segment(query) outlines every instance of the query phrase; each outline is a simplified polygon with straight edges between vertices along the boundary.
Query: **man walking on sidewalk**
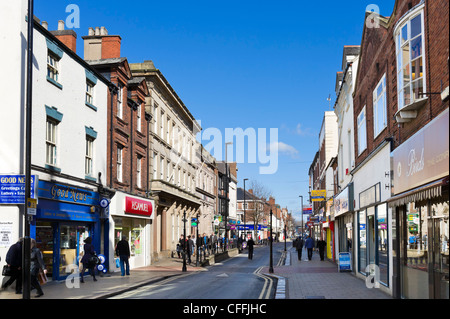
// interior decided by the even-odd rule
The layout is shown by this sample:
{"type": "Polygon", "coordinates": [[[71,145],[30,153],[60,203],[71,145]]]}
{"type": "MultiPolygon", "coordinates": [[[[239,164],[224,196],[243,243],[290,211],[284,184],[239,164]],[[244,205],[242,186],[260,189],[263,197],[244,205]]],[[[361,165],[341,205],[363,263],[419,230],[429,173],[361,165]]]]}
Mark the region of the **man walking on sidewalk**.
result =
{"type": "Polygon", "coordinates": [[[313,252],[314,244],[314,240],[312,239],[310,235],[309,235],[307,239],[306,238],[305,247],[307,248],[308,252],[308,260],[311,261],[313,252]]]}
{"type": "Polygon", "coordinates": [[[253,257],[253,252],[255,243],[254,242],[252,238],[250,238],[247,243],[248,251],[248,257],[251,261],[253,257]]]}
{"type": "Polygon", "coordinates": [[[301,261],[303,245],[303,241],[301,237],[299,237],[299,238],[295,240],[295,247],[297,251],[298,255],[298,260],[301,261]]]}
{"type": "Polygon", "coordinates": [[[326,245],[326,243],[322,238],[318,241],[317,246],[319,250],[319,253],[321,261],[325,260],[324,259],[324,252],[326,245]]]}
{"type": "Polygon", "coordinates": [[[116,249],[116,253],[117,255],[120,259],[121,272],[121,276],[125,276],[126,271],[126,275],[130,275],[129,259],[130,257],[130,249],[128,241],[126,236],[122,236],[122,240],[117,243],[116,249]]]}

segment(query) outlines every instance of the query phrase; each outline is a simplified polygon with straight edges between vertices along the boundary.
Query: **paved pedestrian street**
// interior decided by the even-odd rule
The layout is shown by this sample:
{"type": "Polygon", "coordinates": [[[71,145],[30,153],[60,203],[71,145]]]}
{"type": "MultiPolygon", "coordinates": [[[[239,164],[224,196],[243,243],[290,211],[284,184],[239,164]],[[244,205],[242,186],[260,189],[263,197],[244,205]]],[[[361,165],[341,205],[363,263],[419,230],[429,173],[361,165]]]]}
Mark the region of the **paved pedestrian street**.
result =
{"type": "MultiPolygon", "coordinates": [[[[282,266],[274,266],[274,273],[276,275],[285,278],[286,282],[286,299],[386,299],[392,299],[392,297],[383,292],[379,289],[374,288],[370,289],[366,287],[364,280],[357,278],[354,274],[347,272],[338,272],[338,268],[336,264],[328,260],[320,261],[318,253],[314,253],[311,261],[307,261],[307,254],[305,249],[303,252],[301,261],[298,260],[297,251],[292,247],[288,249],[289,256],[286,259],[286,264],[282,266]]],[[[269,273],[269,268],[265,267],[262,272],[269,273]]]]}

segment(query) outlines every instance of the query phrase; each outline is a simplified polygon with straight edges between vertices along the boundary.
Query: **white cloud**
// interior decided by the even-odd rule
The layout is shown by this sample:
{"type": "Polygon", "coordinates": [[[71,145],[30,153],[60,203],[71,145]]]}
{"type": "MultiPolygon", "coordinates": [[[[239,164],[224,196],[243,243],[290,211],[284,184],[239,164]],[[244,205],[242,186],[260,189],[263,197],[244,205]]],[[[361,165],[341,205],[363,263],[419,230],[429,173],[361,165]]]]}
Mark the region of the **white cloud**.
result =
{"type": "Polygon", "coordinates": [[[276,151],[278,148],[278,152],[284,154],[288,155],[292,157],[296,157],[298,155],[299,151],[292,146],[282,142],[274,142],[269,145],[269,148],[271,152],[276,151]]]}

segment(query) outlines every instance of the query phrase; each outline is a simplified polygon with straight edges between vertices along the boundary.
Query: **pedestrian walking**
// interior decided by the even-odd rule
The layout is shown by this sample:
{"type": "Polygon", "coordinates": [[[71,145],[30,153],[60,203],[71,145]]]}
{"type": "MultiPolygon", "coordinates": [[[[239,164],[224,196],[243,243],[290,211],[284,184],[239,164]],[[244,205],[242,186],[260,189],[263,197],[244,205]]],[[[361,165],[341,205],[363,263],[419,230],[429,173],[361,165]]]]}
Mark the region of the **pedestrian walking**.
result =
{"type": "Polygon", "coordinates": [[[247,241],[248,253],[248,259],[252,260],[253,256],[253,253],[255,242],[254,242],[252,237],[249,237],[251,238],[247,241]]]}
{"type": "Polygon", "coordinates": [[[182,254],[184,250],[184,235],[181,235],[178,243],[176,247],[176,251],[177,251],[178,258],[181,258],[182,254]]]}
{"type": "Polygon", "coordinates": [[[324,259],[324,251],[326,246],[326,242],[321,238],[317,243],[317,246],[319,250],[319,253],[321,261],[325,260],[324,259]]]}
{"type": "Polygon", "coordinates": [[[89,270],[89,274],[93,277],[93,282],[97,281],[96,277],[95,276],[95,268],[96,264],[95,260],[94,260],[96,256],[95,252],[94,247],[92,244],[92,239],[91,237],[87,237],[84,241],[84,254],[81,260],[81,262],[83,266],[80,273],[81,277],[80,283],[84,283],[84,274],[85,270],[89,270]]]}
{"type": "Polygon", "coordinates": [[[192,251],[194,247],[194,243],[193,240],[192,240],[190,235],[188,236],[187,245],[187,251],[188,261],[189,265],[191,263],[191,259],[192,251]]]}
{"type": "Polygon", "coordinates": [[[216,254],[217,237],[215,234],[211,234],[210,238],[211,244],[212,254],[216,254]]]}
{"type": "Polygon", "coordinates": [[[311,237],[309,234],[305,242],[305,247],[307,248],[308,254],[308,260],[311,261],[313,252],[314,245],[314,241],[311,237]]]}
{"type": "Polygon", "coordinates": [[[129,243],[126,236],[122,236],[122,239],[117,243],[115,251],[116,251],[116,255],[119,257],[120,263],[121,272],[121,276],[130,275],[130,270],[129,259],[131,255],[130,252],[130,248],[129,243]]]}
{"type": "Polygon", "coordinates": [[[12,245],[9,249],[6,256],[6,264],[10,267],[11,271],[11,276],[9,280],[4,284],[2,288],[5,289],[11,285],[16,281],[16,286],[15,288],[16,294],[22,294],[22,252],[23,238],[20,238],[18,242],[12,245]]]}
{"type": "Polygon", "coordinates": [[[31,282],[30,280],[31,287],[35,288],[37,292],[36,298],[40,297],[45,294],[44,293],[41,286],[39,282],[39,277],[41,273],[44,274],[46,273],[45,267],[42,254],[40,250],[36,247],[36,243],[35,239],[31,239],[31,282]]]}
{"type": "Polygon", "coordinates": [[[295,240],[295,247],[297,251],[298,255],[298,259],[300,262],[302,257],[303,241],[301,237],[300,237],[295,240]]]}

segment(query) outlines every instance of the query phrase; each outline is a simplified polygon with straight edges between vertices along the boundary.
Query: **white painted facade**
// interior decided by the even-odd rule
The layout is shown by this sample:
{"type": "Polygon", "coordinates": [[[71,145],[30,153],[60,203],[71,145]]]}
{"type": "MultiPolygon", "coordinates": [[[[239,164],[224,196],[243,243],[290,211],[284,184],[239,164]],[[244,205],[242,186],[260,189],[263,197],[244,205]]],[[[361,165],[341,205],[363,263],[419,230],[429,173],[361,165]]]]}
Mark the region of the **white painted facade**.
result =
{"type": "MultiPolygon", "coordinates": [[[[98,174],[101,173],[103,183],[106,178],[107,132],[107,102],[108,86],[106,81],[46,30],[36,20],[33,36],[33,85],[32,122],[32,152],[31,157],[32,169],[31,174],[39,176],[39,180],[62,184],[98,193],[98,174]],[[56,162],[52,170],[47,164],[47,120],[49,112],[62,117],[56,127],[56,162]],[[47,78],[49,43],[62,55],[58,66],[59,74],[58,85],[51,83],[47,78]],[[86,143],[88,132],[95,135],[92,150],[92,174],[87,177],[85,169],[86,143]],[[87,76],[86,69],[90,78],[97,79],[93,91],[95,109],[86,105],[86,90],[87,76]]],[[[0,58],[5,62],[1,73],[8,76],[0,76],[0,85],[3,102],[0,106],[0,175],[9,174],[25,174],[25,127],[27,38],[27,0],[0,2],[0,28],[9,32],[2,32],[0,39],[0,58]]],[[[24,236],[24,219],[22,205],[0,205],[0,221],[12,226],[11,244],[15,243],[20,237],[24,236]]],[[[9,247],[0,247],[0,257],[3,263],[9,247]]]]}

